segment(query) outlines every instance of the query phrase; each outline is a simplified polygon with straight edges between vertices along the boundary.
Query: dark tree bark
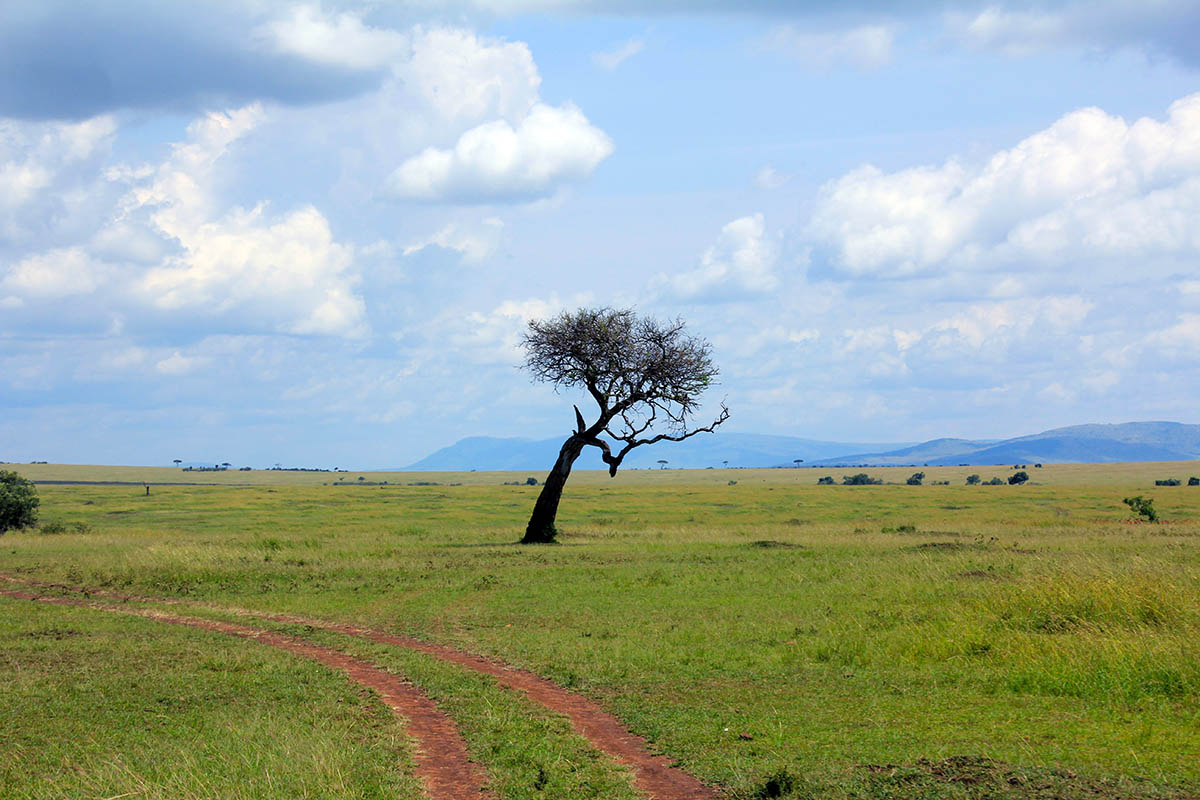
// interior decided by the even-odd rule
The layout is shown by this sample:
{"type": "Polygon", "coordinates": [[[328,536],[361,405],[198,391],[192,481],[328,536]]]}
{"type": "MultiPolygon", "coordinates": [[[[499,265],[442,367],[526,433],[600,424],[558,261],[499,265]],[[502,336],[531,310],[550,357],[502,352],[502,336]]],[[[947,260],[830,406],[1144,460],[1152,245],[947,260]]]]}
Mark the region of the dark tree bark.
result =
{"type": "Polygon", "coordinates": [[[557,460],[546,479],[528,523],[522,543],[549,543],[554,541],[557,534],[555,523],[557,511],[562,494],[574,462],[581,454],[584,444],[577,435],[572,435],[562,446],[557,460]]]}
{"type": "Polygon", "coordinates": [[[682,320],[665,323],[637,316],[633,311],[602,308],[565,313],[552,320],[530,322],[523,344],[527,352],[525,366],[536,378],[558,386],[585,388],[598,405],[598,418],[589,426],[576,405],[576,429],[564,443],[555,464],[546,479],[526,529],[522,543],[549,543],[556,538],[555,520],[561,495],[573,465],[585,446],[597,446],[612,478],[627,454],[637,447],[664,441],[681,441],[702,432],[712,432],[730,416],[723,402],[718,418],[709,425],[688,430],[689,416],[697,409],[699,395],[712,385],[717,374],[707,341],[686,335],[682,320]],[[670,432],[649,434],[656,422],[667,426],[670,432]]]}

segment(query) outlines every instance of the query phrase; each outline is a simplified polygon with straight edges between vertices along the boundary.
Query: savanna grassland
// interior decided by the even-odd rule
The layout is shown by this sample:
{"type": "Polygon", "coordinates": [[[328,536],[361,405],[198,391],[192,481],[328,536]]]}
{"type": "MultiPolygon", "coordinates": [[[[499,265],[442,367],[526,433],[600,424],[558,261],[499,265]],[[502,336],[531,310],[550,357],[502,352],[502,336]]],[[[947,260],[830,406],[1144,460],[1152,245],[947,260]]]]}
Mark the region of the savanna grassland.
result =
{"type": "MultiPolygon", "coordinates": [[[[199,473],[131,468],[20,466],[34,480],[151,481],[149,497],[140,485],[40,485],[42,527],[0,536],[0,574],[173,600],[192,614],[226,619],[236,606],[373,626],[495,657],[592,697],[689,771],[733,798],[1091,798],[1200,796],[1200,487],[1154,487],[1154,479],[1200,474],[1195,463],[1032,467],[1025,486],[964,486],[967,474],[1008,477],[1012,467],[921,468],[928,481],[951,480],[950,486],[816,486],[817,477],[864,471],[899,484],[915,469],[650,471],[572,476],[559,514],[560,545],[516,546],[538,487],[504,485],[527,474],[199,473]],[[1162,522],[1136,523],[1121,499],[1134,494],[1152,497],[1162,522]]],[[[374,698],[323,667],[213,633],[0,597],[0,798],[98,797],[178,798],[419,797],[403,729],[374,698]]],[[[450,713],[501,798],[634,798],[628,776],[556,717],[478,675],[421,655],[302,626],[259,623],[369,658],[413,680],[450,713]]]]}

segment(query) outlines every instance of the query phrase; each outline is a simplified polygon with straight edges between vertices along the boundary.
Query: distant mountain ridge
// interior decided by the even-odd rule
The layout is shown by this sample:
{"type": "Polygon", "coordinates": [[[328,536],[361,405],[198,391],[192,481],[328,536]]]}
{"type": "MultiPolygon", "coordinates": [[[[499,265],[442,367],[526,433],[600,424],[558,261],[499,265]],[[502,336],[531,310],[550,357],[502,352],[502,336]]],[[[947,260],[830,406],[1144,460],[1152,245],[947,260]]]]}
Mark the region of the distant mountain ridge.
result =
{"type": "MultiPolygon", "coordinates": [[[[805,466],[974,465],[1025,463],[1097,463],[1127,461],[1176,461],[1200,459],[1200,425],[1166,422],[1133,422],[1118,424],[1089,424],[1070,426],[1003,440],[976,440],[940,438],[917,444],[907,443],[873,444],[836,442],[752,433],[721,433],[697,436],[682,442],[666,442],[632,451],[624,463],[627,468],[657,468],[664,459],[670,468],[768,467],[791,466],[800,458],[805,466]]],[[[469,436],[404,468],[422,471],[523,470],[544,471],[552,465],[565,435],[542,440],[469,436]]],[[[605,468],[594,448],[586,448],[575,468],[598,469],[605,468]]]]}
{"type": "Polygon", "coordinates": [[[877,466],[918,464],[931,466],[964,464],[973,465],[1024,463],[1098,463],[1132,461],[1180,461],[1200,458],[1200,426],[1171,422],[1134,422],[1118,424],[1091,424],[1071,426],[1004,440],[937,439],[907,448],[863,454],[849,454],[813,462],[819,466],[844,466],[854,464],[877,466]]]}

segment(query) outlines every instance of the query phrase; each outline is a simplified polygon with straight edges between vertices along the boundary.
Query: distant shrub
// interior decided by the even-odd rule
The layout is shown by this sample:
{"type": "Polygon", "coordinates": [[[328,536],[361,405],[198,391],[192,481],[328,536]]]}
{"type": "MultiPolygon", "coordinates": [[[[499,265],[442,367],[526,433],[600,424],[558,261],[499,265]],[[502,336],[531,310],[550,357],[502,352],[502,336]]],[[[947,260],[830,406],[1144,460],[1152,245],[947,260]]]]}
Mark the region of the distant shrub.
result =
{"type": "Polygon", "coordinates": [[[10,529],[21,528],[33,525],[36,521],[39,502],[34,484],[14,471],[0,470],[0,534],[10,529]]]}
{"type": "Polygon", "coordinates": [[[530,486],[538,486],[538,480],[534,477],[528,477],[525,482],[525,485],[530,486]]]}
{"type": "Polygon", "coordinates": [[[1036,468],[1043,468],[1043,464],[1041,463],[1035,463],[1034,466],[1036,468]]]}
{"type": "Polygon", "coordinates": [[[935,486],[942,485],[950,485],[950,480],[943,480],[941,481],[931,481],[930,484],[935,486]]]}
{"type": "Polygon", "coordinates": [[[1009,477],[1008,482],[1011,485],[1020,485],[1028,481],[1029,479],[1028,473],[1022,470],[1009,477]]]}
{"type": "Polygon", "coordinates": [[[1143,498],[1141,495],[1130,498],[1124,498],[1123,503],[1127,505],[1134,514],[1150,522],[1155,522],[1159,519],[1157,513],[1153,506],[1153,502],[1151,498],[1143,498]]]}
{"type": "Polygon", "coordinates": [[[1187,485],[1190,486],[1200,486],[1200,477],[1189,477],[1187,485]]]}
{"type": "Polygon", "coordinates": [[[925,477],[925,472],[915,472],[906,481],[906,485],[914,485],[918,486],[921,485],[925,477]]]}
{"type": "Polygon", "coordinates": [[[991,485],[993,486],[1002,485],[1006,484],[1004,480],[998,477],[994,477],[989,480],[984,482],[983,485],[991,485]]]}
{"type": "Polygon", "coordinates": [[[833,476],[825,476],[818,479],[817,484],[820,485],[834,485],[835,483],[833,476]]]}
{"type": "Polygon", "coordinates": [[[843,485],[878,485],[883,483],[882,479],[876,478],[871,478],[867,473],[858,473],[852,476],[843,476],[843,485]]]}
{"type": "Polygon", "coordinates": [[[732,486],[736,485],[737,484],[737,480],[729,480],[727,485],[732,486]]]}
{"type": "Polygon", "coordinates": [[[977,485],[981,482],[981,478],[979,474],[972,474],[967,477],[966,481],[966,485],[977,485]]]}
{"type": "Polygon", "coordinates": [[[1155,483],[1156,486],[1177,486],[1181,485],[1181,480],[1173,478],[1167,478],[1169,479],[1156,480],[1155,483]]]}

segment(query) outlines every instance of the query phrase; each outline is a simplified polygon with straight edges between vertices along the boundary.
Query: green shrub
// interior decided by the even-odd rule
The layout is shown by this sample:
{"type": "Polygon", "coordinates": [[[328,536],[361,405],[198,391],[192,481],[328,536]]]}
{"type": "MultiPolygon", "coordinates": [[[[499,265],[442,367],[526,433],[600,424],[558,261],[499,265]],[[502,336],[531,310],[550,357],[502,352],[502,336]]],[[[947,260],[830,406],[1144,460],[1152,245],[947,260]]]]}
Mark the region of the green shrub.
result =
{"type": "Polygon", "coordinates": [[[1190,486],[1200,486],[1200,477],[1189,477],[1187,485],[1190,486]]]}
{"type": "Polygon", "coordinates": [[[1151,498],[1143,498],[1141,495],[1130,498],[1124,498],[1123,503],[1128,505],[1133,513],[1150,522],[1155,522],[1159,519],[1157,513],[1153,506],[1153,502],[1151,498]]]}
{"type": "Polygon", "coordinates": [[[825,476],[818,479],[817,484],[820,485],[834,485],[835,483],[833,476],[825,476]]]}
{"type": "Polygon", "coordinates": [[[921,485],[925,477],[925,472],[915,472],[906,481],[907,485],[914,485],[918,486],[921,485]]]}
{"type": "Polygon", "coordinates": [[[1006,484],[1004,480],[998,477],[994,477],[988,481],[984,482],[983,486],[984,485],[991,485],[993,486],[1002,485],[1006,484]]]}
{"type": "Polygon", "coordinates": [[[39,501],[34,484],[14,471],[0,471],[0,534],[10,529],[27,527],[36,523],[39,501]]]}
{"type": "Polygon", "coordinates": [[[1169,478],[1167,479],[1155,480],[1155,486],[1177,486],[1181,485],[1181,480],[1173,478],[1169,478]]]}
{"type": "Polygon", "coordinates": [[[977,485],[981,483],[981,478],[979,474],[972,474],[967,477],[966,481],[966,485],[977,485]]]}
{"type": "Polygon", "coordinates": [[[883,483],[882,479],[876,478],[871,478],[867,473],[858,473],[852,476],[843,476],[843,485],[878,485],[883,483]]]}
{"type": "Polygon", "coordinates": [[[1019,471],[1008,478],[1008,483],[1011,485],[1020,485],[1028,481],[1030,479],[1026,471],[1019,471]]]}

